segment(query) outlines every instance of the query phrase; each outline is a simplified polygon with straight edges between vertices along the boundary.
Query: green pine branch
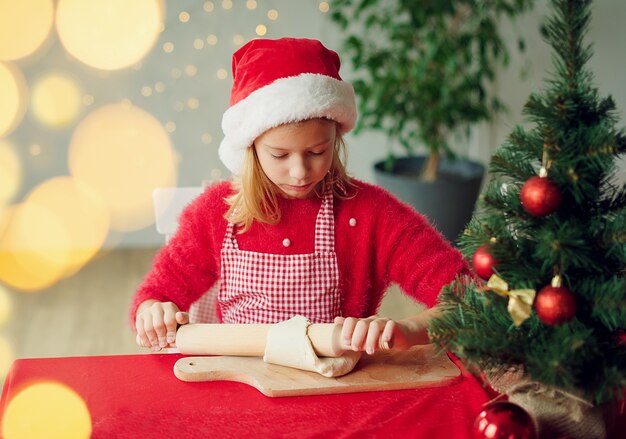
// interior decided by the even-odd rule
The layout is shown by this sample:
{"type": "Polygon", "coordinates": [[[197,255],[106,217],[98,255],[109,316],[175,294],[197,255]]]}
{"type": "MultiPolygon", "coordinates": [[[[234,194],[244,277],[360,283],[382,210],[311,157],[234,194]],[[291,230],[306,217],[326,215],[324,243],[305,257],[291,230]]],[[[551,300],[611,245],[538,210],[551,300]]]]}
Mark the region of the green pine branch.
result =
{"type": "Polygon", "coordinates": [[[531,288],[538,292],[549,284],[555,274],[560,275],[564,287],[570,290],[576,299],[576,315],[570,321],[554,326],[543,323],[535,312],[519,326],[515,326],[507,308],[508,299],[483,288],[481,284],[464,284],[460,279],[444,289],[440,298],[444,311],[429,327],[432,340],[469,363],[485,370],[494,366],[513,364],[522,367],[532,379],[584,395],[598,403],[615,398],[626,385],[626,346],[622,340],[626,330],[626,185],[616,182],[617,159],[626,152],[626,134],[615,127],[619,120],[613,99],[600,97],[586,64],[593,52],[584,40],[591,18],[589,0],[551,0],[552,12],[542,29],[544,37],[553,49],[553,70],[543,89],[531,94],[524,108],[524,115],[534,126],[529,130],[517,126],[494,155],[489,166],[491,180],[482,193],[477,210],[457,244],[469,262],[478,247],[486,245],[496,261],[493,271],[513,289],[531,288]],[[545,217],[536,217],[526,212],[520,200],[521,187],[531,177],[536,175],[542,166],[548,170],[548,179],[560,189],[562,200],[557,211],[545,217]]]}

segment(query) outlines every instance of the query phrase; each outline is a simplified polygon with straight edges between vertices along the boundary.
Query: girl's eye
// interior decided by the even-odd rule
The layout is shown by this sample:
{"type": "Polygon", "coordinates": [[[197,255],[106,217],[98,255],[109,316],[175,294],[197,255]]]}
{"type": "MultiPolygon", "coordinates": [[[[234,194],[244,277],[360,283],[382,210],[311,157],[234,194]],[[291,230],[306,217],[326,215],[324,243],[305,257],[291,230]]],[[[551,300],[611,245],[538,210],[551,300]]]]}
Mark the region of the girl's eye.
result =
{"type": "Polygon", "coordinates": [[[288,154],[277,155],[271,154],[271,155],[273,158],[279,160],[277,159],[282,159],[286,157],[287,155],[288,154]]]}
{"type": "Polygon", "coordinates": [[[315,156],[319,156],[324,154],[325,152],[325,150],[321,151],[310,151],[311,154],[315,156]]]}

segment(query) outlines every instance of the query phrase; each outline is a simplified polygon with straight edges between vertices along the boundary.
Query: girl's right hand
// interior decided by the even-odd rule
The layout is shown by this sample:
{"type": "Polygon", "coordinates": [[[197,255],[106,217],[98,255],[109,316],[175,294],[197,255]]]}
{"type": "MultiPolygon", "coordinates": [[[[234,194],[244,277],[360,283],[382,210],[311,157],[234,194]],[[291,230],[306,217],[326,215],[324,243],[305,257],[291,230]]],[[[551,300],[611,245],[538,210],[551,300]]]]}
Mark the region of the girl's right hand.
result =
{"type": "Polygon", "coordinates": [[[150,300],[141,304],[138,309],[136,316],[136,328],[137,332],[136,341],[139,346],[150,348],[153,351],[158,351],[166,347],[175,347],[175,342],[177,326],[189,323],[189,315],[185,312],[181,312],[177,305],[172,302],[162,302],[150,300]]]}

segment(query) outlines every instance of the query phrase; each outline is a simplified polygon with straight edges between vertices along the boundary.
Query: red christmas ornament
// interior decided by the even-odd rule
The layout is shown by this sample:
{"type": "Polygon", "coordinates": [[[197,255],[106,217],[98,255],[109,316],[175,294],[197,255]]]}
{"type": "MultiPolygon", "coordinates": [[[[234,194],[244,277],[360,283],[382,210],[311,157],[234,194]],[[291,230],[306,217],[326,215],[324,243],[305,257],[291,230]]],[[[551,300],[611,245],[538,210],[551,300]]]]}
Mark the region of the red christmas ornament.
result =
{"type": "Polygon", "coordinates": [[[555,286],[551,285],[545,287],[539,291],[535,300],[535,310],[540,320],[548,325],[558,325],[566,322],[572,319],[576,313],[576,299],[569,289],[561,286],[555,286]]]}
{"type": "Polygon", "coordinates": [[[475,420],[473,428],[473,439],[536,439],[537,437],[534,422],[530,415],[522,408],[518,405],[507,401],[499,401],[487,405],[480,413],[475,420]]]}
{"type": "Polygon", "coordinates": [[[482,246],[478,247],[472,258],[472,265],[475,273],[483,279],[488,280],[494,272],[493,267],[498,263],[490,253],[487,245],[482,246]]]}
{"type": "Polygon", "coordinates": [[[535,176],[526,181],[521,189],[520,196],[521,203],[525,211],[534,216],[539,217],[549,215],[557,210],[561,201],[561,193],[558,187],[546,177],[541,177],[535,176]]]}

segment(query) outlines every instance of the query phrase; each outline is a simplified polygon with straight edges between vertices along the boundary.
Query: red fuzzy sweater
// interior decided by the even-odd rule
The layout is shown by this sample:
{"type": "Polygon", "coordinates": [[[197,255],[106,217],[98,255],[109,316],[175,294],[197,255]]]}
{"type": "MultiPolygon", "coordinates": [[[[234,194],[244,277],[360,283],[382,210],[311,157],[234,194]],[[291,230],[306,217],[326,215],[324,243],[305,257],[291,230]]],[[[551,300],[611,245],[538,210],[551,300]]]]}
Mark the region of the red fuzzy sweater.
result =
{"type": "MultiPolygon", "coordinates": [[[[381,188],[359,181],[355,181],[359,188],[355,198],[334,201],[335,231],[335,242],[340,278],[340,286],[343,297],[342,310],[344,316],[365,317],[375,314],[390,283],[396,283],[409,295],[429,307],[433,306],[442,287],[454,279],[458,273],[469,273],[468,268],[460,253],[449,245],[425,218],[381,188]],[[350,219],[357,220],[353,227],[350,219]]],[[[219,279],[220,271],[220,254],[227,223],[224,217],[227,207],[224,198],[232,193],[230,182],[223,182],[208,188],[183,211],[177,233],[157,255],[152,268],[138,289],[132,301],[130,315],[133,326],[138,305],[148,299],[174,302],[184,311],[219,279]]],[[[307,254],[313,252],[315,222],[322,198],[314,197],[307,199],[280,199],[281,222],[275,226],[255,222],[248,232],[236,235],[239,248],[243,250],[279,254],[307,254]],[[288,248],[282,244],[286,237],[292,242],[288,248]]]]}

